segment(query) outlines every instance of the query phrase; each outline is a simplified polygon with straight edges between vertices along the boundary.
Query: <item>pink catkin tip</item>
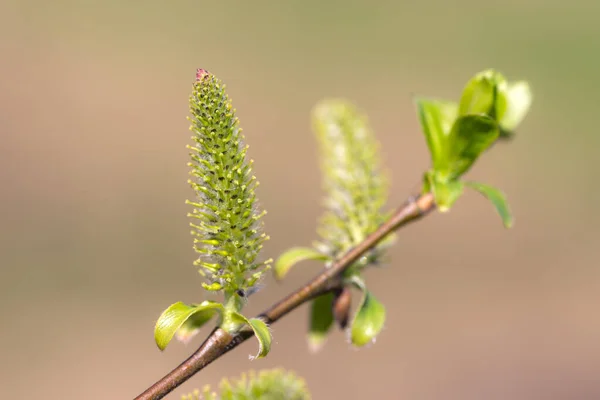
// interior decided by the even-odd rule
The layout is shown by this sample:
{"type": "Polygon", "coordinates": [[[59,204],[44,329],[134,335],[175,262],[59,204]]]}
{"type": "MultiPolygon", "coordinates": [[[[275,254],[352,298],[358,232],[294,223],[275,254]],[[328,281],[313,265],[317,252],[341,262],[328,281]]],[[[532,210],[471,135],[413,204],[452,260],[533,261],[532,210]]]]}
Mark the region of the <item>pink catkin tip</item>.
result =
{"type": "Polygon", "coordinates": [[[198,68],[196,74],[196,81],[200,81],[210,74],[209,71],[208,71],[204,69],[198,68]]]}

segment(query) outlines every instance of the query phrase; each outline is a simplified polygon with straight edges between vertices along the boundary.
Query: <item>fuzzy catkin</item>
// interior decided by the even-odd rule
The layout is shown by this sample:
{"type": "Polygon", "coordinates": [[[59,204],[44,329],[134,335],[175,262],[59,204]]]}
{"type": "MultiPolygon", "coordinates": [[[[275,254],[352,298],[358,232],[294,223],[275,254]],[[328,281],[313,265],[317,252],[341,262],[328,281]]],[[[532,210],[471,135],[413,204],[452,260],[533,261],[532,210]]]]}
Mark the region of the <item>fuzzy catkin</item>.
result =
{"type": "Polygon", "coordinates": [[[205,289],[245,293],[253,288],[270,261],[257,263],[258,255],[267,237],[263,232],[263,223],[261,219],[265,212],[259,210],[256,201],[255,189],[258,183],[252,172],[252,162],[246,159],[247,146],[243,143],[244,137],[230,99],[225,91],[225,85],[217,78],[206,70],[199,69],[190,99],[190,117],[193,145],[188,147],[192,160],[189,164],[192,177],[189,182],[196,195],[196,201],[187,201],[195,208],[189,215],[193,220],[191,224],[195,251],[200,254],[195,263],[207,280],[203,285],[205,289]]]}
{"type": "MultiPolygon", "coordinates": [[[[379,145],[369,127],[367,119],[351,104],[343,100],[327,99],[317,104],[313,111],[313,125],[318,140],[325,193],[325,212],[318,231],[321,239],[317,245],[320,250],[334,258],[360,243],[384,221],[386,215],[381,211],[387,199],[387,179],[381,172],[379,149],[379,145]]],[[[378,256],[377,249],[370,251],[370,261],[375,261],[378,256]]]]}

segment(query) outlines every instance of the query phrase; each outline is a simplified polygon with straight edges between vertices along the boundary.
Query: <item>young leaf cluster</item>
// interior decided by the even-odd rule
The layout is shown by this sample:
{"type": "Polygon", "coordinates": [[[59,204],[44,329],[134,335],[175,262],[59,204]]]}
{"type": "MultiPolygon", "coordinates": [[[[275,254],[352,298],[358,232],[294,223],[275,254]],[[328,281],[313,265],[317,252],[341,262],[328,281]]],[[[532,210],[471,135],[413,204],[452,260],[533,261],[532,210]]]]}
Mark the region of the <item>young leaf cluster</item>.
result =
{"type": "Polygon", "coordinates": [[[508,83],[502,74],[490,69],[478,73],[466,85],[458,103],[432,99],[418,98],[416,102],[420,123],[426,138],[432,161],[432,167],[424,176],[423,192],[432,192],[439,210],[443,212],[448,211],[462,194],[465,186],[472,188],[484,195],[491,201],[502,218],[504,225],[509,228],[512,224],[512,217],[503,194],[495,188],[477,182],[463,182],[462,177],[480,156],[485,151],[501,136],[510,136],[524,118],[531,104],[531,94],[528,84],[523,81],[508,83]]]}
{"type": "Polygon", "coordinates": [[[310,394],[303,379],[291,372],[287,372],[280,369],[261,371],[258,374],[252,371],[235,380],[231,380],[224,379],[219,386],[218,392],[212,391],[209,386],[205,387],[202,391],[197,390],[187,395],[182,396],[181,400],[311,400],[310,394]]]}
{"type": "Polygon", "coordinates": [[[189,305],[179,302],[166,309],[157,322],[155,330],[155,339],[160,350],[164,349],[174,336],[183,341],[187,341],[196,334],[203,325],[217,315],[220,327],[231,333],[236,333],[247,325],[254,329],[260,345],[258,357],[265,356],[269,351],[271,339],[270,333],[264,321],[244,317],[240,312],[248,296],[256,290],[258,281],[269,266],[270,260],[260,262],[259,254],[267,237],[262,231],[263,225],[261,218],[265,212],[258,209],[255,192],[258,183],[252,172],[252,162],[246,158],[247,146],[243,143],[244,137],[230,99],[225,91],[225,85],[208,71],[199,69],[190,99],[190,117],[193,145],[189,145],[191,174],[190,184],[196,195],[196,200],[186,202],[194,207],[190,214],[194,248],[199,257],[195,262],[206,281],[201,284],[208,291],[219,291],[224,293],[224,303],[210,301],[189,305]]]}
{"type": "MultiPolygon", "coordinates": [[[[385,220],[386,215],[382,210],[387,200],[387,179],[381,171],[379,145],[373,134],[366,118],[355,106],[342,99],[327,99],[318,103],[313,110],[313,127],[318,141],[325,199],[325,212],[320,221],[318,232],[320,239],[311,248],[295,247],[282,254],[275,264],[274,272],[280,280],[294,264],[306,260],[318,260],[328,264],[361,242],[385,220]]],[[[366,266],[378,263],[384,251],[394,239],[390,236],[345,271],[339,290],[321,296],[312,301],[309,334],[309,344],[314,350],[322,344],[335,321],[343,330],[349,325],[349,336],[354,345],[361,346],[373,340],[382,327],[385,319],[385,309],[367,290],[361,272],[366,266]],[[358,288],[363,295],[354,318],[350,322],[349,313],[351,302],[350,287],[358,288]]]]}

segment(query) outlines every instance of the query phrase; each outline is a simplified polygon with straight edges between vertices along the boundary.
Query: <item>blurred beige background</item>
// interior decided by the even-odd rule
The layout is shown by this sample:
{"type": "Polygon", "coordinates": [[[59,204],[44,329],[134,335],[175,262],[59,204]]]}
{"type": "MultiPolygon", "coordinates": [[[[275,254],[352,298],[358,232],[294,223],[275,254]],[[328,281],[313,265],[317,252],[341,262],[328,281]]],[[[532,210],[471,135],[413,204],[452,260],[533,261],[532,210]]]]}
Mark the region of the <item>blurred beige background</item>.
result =
{"type": "MultiPolygon", "coordinates": [[[[489,202],[469,192],[448,215],[435,215],[402,231],[385,270],[371,271],[367,277],[370,288],[388,306],[388,325],[374,346],[357,351],[345,343],[342,333],[334,332],[323,352],[311,356],[305,346],[306,306],[273,326],[275,344],[267,360],[248,361],[257,344],[251,340],[199,374],[169,398],[246,370],[283,366],[305,377],[316,399],[600,399],[599,239],[600,231],[597,124],[600,59],[600,2],[543,0],[491,2],[330,1],[184,1],[1,0],[0,5],[0,268],[1,330],[0,398],[9,399],[131,399],[192,352],[199,340],[187,346],[175,342],[162,354],[153,343],[153,325],[160,312],[173,301],[199,302],[203,295],[194,266],[184,199],[192,195],[187,185],[187,102],[196,67],[208,68],[227,83],[256,163],[261,204],[268,210],[267,232],[272,236],[264,255],[275,257],[288,246],[311,243],[320,211],[320,179],[308,113],[315,102],[326,95],[348,97],[369,114],[392,175],[391,208],[416,189],[429,160],[411,100],[413,94],[456,98],[469,76],[493,66],[512,79],[529,79],[534,90],[534,105],[515,142],[495,147],[469,175],[502,188],[508,196],[517,221],[513,230],[505,231],[489,202]]],[[[257,312],[316,273],[318,265],[303,264],[280,286],[269,280],[267,289],[252,298],[248,314],[257,312]]]]}

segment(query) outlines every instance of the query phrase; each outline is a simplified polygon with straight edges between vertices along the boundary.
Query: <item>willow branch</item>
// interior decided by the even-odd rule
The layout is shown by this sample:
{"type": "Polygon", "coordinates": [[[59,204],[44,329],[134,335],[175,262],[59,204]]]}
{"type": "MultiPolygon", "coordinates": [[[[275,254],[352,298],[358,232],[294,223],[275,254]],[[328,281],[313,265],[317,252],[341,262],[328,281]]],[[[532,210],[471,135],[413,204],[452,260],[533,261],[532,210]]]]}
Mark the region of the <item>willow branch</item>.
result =
{"type": "MultiPolygon", "coordinates": [[[[272,324],[304,303],[319,295],[334,289],[340,284],[339,279],[342,273],[369,250],[375,246],[388,235],[401,227],[426,215],[436,207],[432,193],[428,193],[410,199],[395,211],[393,215],[361,243],[343,255],[338,260],[300,288],[278,302],[259,315],[266,323],[272,324]]],[[[217,327],[196,351],[186,360],[136,398],[135,400],[154,400],[161,399],[212,362],[253,336],[253,330],[245,330],[234,336],[217,327]]]]}

